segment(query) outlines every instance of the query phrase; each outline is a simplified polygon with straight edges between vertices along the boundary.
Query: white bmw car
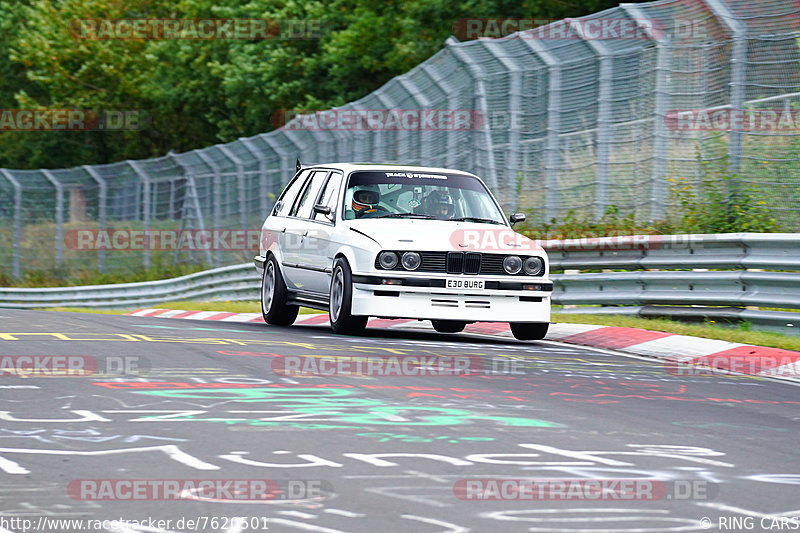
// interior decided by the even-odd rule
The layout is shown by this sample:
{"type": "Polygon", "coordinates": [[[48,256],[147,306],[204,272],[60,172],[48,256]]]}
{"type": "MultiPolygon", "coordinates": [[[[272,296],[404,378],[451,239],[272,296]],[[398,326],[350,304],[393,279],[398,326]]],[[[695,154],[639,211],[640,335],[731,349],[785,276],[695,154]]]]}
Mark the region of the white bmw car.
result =
{"type": "MultiPolygon", "coordinates": [[[[263,225],[260,252],[254,263],[262,278],[261,302],[264,319],[270,325],[292,325],[301,306],[328,311],[334,332],[354,335],[364,330],[369,317],[431,320],[436,332],[460,333],[468,323],[479,321],[510,323],[514,337],[523,340],[543,339],[549,326],[551,286],[547,255],[535,242],[513,231],[494,197],[479,177],[462,171],[439,168],[370,164],[331,164],[302,168],[298,161],[298,171],[286,187],[263,225]]],[[[511,215],[510,224],[525,220],[523,213],[511,215]]]]}

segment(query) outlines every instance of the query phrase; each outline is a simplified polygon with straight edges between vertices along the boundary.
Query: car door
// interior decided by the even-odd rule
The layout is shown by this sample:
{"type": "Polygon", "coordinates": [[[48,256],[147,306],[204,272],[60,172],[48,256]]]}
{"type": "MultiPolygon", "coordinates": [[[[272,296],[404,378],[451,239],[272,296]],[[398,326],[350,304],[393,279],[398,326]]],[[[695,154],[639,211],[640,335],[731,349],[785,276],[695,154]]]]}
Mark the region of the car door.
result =
{"type": "Polygon", "coordinates": [[[299,193],[303,188],[310,175],[310,170],[306,169],[297,173],[290,181],[276,202],[262,227],[261,242],[260,250],[265,256],[268,251],[277,248],[279,252],[279,257],[283,259],[283,235],[286,230],[288,222],[288,215],[299,193]]]}
{"type": "Polygon", "coordinates": [[[303,250],[306,245],[306,237],[312,228],[311,216],[313,212],[313,206],[328,175],[330,170],[312,169],[290,210],[286,221],[285,230],[281,235],[281,249],[283,253],[283,264],[287,287],[297,290],[309,290],[308,286],[310,274],[309,265],[305,262],[303,250]]]}
{"type": "Polygon", "coordinates": [[[338,203],[342,180],[342,172],[332,171],[327,178],[316,201],[316,204],[328,207],[331,211],[329,215],[312,211],[310,221],[309,231],[305,238],[304,245],[300,253],[302,263],[309,268],[305,278],[307,290],[326,295],[329,291],[331,270],[333,255],[338,247],[333,240],[338,203]]]}

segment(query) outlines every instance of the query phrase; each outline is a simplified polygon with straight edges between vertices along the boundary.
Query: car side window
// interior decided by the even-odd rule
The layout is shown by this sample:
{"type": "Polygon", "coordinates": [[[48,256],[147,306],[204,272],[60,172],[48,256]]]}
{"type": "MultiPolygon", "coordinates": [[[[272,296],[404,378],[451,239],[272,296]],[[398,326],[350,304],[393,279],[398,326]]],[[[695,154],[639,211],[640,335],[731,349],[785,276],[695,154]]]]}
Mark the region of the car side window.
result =
{"type": "Polygon", "coordinates": [[[289,214],[290,217],[311,218],[312,209],[321,187],[329,171],[325,170],[318,170],[313,172],[304,189],[289,214]]]}
{"type": "MultiPolygon", "coordinates": [[[[330,217],[333,218],[336,212],[336,203],[342,179],[342,174],[337,172],[332,172],[326,184],[318,203],[327,206],[331,208],[331,213],[330,217]]],[[[313,213],[313,218],[328,221],[328,217],[320,213],[313,213]]]]}
{"type": "Polygon", "coordinates": [[[279,199],[276,203],[273,210],[273,215],[286,217],[299,191],[304,184],[311,170],[309,169],[300,172],[290,183],[284,190],[279,199]]]}

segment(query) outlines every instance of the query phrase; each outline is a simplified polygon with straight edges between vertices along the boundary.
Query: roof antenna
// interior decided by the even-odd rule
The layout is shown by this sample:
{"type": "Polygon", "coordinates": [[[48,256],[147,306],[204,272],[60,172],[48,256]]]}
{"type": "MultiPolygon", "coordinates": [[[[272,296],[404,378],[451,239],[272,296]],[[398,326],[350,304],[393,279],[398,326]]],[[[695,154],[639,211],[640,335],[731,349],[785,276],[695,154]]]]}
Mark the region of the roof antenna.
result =
{"type": "Polygon", "coordinates": [[[302,164],[300,160],[298,159],[296,159],[296,172],[299,172],[302,168],[302,164]]]}

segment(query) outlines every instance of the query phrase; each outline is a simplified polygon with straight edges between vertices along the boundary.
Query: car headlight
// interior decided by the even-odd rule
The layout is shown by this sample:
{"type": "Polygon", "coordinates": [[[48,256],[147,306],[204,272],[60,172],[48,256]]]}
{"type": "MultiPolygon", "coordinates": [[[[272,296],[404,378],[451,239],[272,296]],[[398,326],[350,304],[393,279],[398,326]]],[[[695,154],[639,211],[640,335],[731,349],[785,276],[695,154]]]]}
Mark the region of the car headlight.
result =
{"type": "Polygon", "coordinates": [[[398,263],[398,257],[396,253],[388,251],[382,251],[378,257],[379,265],[384,269],[390,270],[395,268],[398,263]]]}
{"type": "Polygon", "coordinates": [[[503,268],[507,273],[512,275],[517,274],[521,271],[523,264],[522,259],[518,256],[513,255],[511,256],[507,256],[503,261],[503,268]]]}
{"type": "Polygon", "coordinates": [[[528,275],[534,276],[539,274],[542,272],[544,264],[541,258],[537,257],[529,257],[525,259],[523,266],[525,273],[528,275]]]}
{"type": "Polygon", "coordinates": [[[402,255],[401,263],[403,267],[407,270],[416,270],[421,264],[421,257],[419,253],[415,252],[407,252],[402,255]]]}

